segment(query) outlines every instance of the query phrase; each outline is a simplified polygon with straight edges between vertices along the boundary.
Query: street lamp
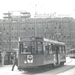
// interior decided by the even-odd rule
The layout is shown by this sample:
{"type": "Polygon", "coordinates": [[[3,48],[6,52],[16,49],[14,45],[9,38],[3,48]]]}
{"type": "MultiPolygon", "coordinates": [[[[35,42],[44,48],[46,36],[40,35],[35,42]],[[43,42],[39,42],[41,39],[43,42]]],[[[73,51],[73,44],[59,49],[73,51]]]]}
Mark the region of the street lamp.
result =
{"type": "Polygon", "coordinates": [[[4,15],[4,20],[6,17],[9,21],[9,52],[11,49],[11,14],[13,13],[7,12],[9,13],[4,13],[5,17],[4,15]]]}

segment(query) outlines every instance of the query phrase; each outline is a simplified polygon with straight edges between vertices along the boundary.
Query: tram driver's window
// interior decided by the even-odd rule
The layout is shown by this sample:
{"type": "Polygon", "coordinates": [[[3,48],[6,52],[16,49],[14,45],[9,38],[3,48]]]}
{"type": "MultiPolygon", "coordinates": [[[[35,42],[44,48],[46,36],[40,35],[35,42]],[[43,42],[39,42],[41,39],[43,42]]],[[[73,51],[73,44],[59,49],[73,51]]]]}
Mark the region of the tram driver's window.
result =
{"type": "Polygon", "coordinates": [[[31,43],[29,42],[23,42],[22,47],[21,51],[22,50],[21,52],[22,54],[31,53],[31,43]]]}
{"type": "Polygon", "coordinates": [[[35,50],[36,46],[36,42],[32,42],[32,53],[36,53],[36,48],[35,50]]]}
{"type": "Polygon", "coordinates": [[[38,44],[38,53],[43,53],[43,48],[42,50],[43,45],[42,47],[42,42],[37,42],[38,44]]]}

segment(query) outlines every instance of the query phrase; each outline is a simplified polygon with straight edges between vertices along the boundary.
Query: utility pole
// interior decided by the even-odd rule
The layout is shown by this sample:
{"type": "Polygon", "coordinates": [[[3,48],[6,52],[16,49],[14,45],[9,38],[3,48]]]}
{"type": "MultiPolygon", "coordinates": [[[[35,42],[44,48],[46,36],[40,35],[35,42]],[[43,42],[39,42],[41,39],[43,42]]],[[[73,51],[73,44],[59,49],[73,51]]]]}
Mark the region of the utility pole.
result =
{"type": "Polygon", "coordinates": [[[5,17],[4,15],[4,19],[7,18],[9,22],[9,52],[11,49],[11,14],[13,13],[7,12],[9,13],[4,13],[5,17]]]}
{"type": "Polygon", "coordinates": [[[5,17],[4,15],[4,19],[8,19],[9,25],[9,50],[8,53],[9,51],[8,55],[9,53],[8,60],[8,64],[10,64],[10,58],[11,46],[11,14],[13,13],[7,12],[9,13],[4,13],[5,17]]]}
{"type": "Polygon", "coordinates": [[[1,64],[3,67],[4,63],[4,58],[5,54],[3,53],[5,53],[3,49],[3,45],[2,47],[3,43],[2,38],[2,30],[0,33],[0,45],[1,57],[1,64]]]}
{"type": "Polygon", "coordinates": [[[34,35],[36,38],[37,34],[36,23],[36,19],[35,17],[35,21],[34,30],[34,35]]]}
{"type": "MultiPolygon", "coordinates": [[[[36,18],[35,16],[35,21],[34,28],[34,36],[36,37],[37,36],[37,32],[36,23],[36,18]]],[[[36,7],[37,5],[35,3],[35,14],[36,16],[36,7]]]]}
{"type": "Polygon", "coordinates": [[[71,40],[71,26],[69,21],[69,25],[70,37],[70,49],[72,45],[71,42],[72,38],[71,40]]]}

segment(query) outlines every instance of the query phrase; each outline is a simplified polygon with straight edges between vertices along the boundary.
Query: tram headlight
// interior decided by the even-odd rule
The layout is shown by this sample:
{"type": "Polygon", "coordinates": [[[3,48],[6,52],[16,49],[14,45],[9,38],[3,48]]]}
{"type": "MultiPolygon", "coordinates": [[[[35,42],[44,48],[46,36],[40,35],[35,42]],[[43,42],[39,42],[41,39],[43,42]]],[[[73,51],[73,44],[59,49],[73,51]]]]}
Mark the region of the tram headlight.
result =
{"type": "Polygon", "coordinates": [[[24,61],[25,65],[27,62],[28,61],[24,61]]]}
{"type": "Polygon", "coordinates": [[[24,62],[26,65],[27,61],[27,56],[25,56],[24,58],[24,62]]]}

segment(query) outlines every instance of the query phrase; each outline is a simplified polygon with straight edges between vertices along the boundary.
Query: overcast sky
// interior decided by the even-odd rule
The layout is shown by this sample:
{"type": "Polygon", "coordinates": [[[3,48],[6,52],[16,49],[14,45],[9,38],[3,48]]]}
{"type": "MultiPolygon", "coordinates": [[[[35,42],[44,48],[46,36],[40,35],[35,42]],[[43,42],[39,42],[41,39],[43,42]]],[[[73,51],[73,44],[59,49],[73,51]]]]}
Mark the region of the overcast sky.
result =
{"type": "Polygon", "coordinates": [[[75,17],[75,0],[0,0],[0,19],[2,17],[4,12],[13,11],[23,10],[28,11],[30,12],[32,16],[33,16],[35,12],[40,13],[51,13],[56,12],[56,14],[71,14],[71,16],[75,17]]]}

